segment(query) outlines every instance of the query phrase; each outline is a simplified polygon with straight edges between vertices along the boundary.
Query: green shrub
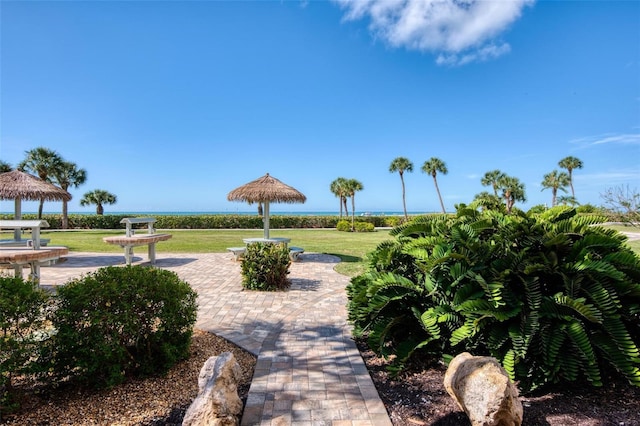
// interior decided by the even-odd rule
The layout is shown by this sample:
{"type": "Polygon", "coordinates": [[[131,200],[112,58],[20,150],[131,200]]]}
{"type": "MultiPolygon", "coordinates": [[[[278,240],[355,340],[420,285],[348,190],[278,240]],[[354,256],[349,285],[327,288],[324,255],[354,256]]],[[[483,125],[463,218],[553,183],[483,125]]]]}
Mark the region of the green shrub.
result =
{"type": "Polygon", "coordinates": [[[243,279],[243,287],[247,289],[273,291],[287,289],[290,285],[288,278],[290,261],[289,254],[289,249],[283,244],[259,243],[254,243],[248,245],[242,261],[241,268],[243,279]]]}
{"type": "Polygon", "coordinates": [[[350,232],[351,230],[351,222],[346,220],[341,220],[337,223],[336,228],[339,231],[346,232],[350,232]]]}
{"type": "Polygon", "coordinates": [[[526,212],[529,214],[539,214],[543,213],[547,210],[547,206],[543,204],[539,204],[534,206],[533,206],[526,212]]]}
{"type": "Polygon", "coordinates": [[[48,349],[53,369],[59,378],[74,377],[79,380],[98,387],[115,385],[121,382],[128,376],[157,374],[165,372],[178,361],[186,358],[197,313],[196,292],[185,282],[180,280],[176,274],[170,271],[139,266],[106,267],[68,283],[58,289],[58,306],[52,317],[52,323],[57,332],[49,342],[48,349]]]}
{"type": "Polygon", "coordinates": [[[12,277],[0,275],[0,420],[3,413],[7,413],[18,406],[11,393],[11,386],[12,376],[31,372],[32,363],[36,358],[40,341],[44,337],[40,332],[44,323],[48,297],[46,293],[29,281],[25,281],[22,277],[12,277]]]}
{"type": "Polygon", "coordinates": [[[592,225],[602,222],[602,217],[577,215],[572,208],[557,207],[539,215],[529,215],[519,212],[509,215],[494,211],[479,212],[468,208],[460,208],[455,217],[436,215],[420,218],[390,231],[395,240],[383,243],[371,254],[368,272],[352,279],[347,289],[349,320],[353,322],[356,335],[366,336],[372,349],[379,353],[396,355],[394,368],[399,371],[415,354],[432,355],[446,359],[464,350],[496,357],[525,392],[551,383],[570,382],[585,378],[597,387],[602,384],[603,371],[616,370],[633,384],[640,386],[640,257],[625,246],[626,237],[616,231],[592,225]]]}
{"type": "Polygon", "coordinates": [[[368,222],[363,222],[359,221],[354,223],[355,232],[374,232],[375,228],[373,224],[368,222]]]}

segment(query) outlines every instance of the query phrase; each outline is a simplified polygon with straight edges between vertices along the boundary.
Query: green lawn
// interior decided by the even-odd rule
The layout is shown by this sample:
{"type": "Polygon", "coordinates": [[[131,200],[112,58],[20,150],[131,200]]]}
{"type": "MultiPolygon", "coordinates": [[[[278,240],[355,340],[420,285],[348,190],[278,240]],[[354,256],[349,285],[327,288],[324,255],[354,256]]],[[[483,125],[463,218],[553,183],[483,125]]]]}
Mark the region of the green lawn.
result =
{"type": "MultiPolygon", "coordinates": [[[[387,230],[379,230],[367,233],[352,233],[323,229],[289,229],[285,230],[271,230],[270,237],[286,237],[291,239],[291,245],[304,248],[308,252],[317,252],[337,255],[343,261],[335,268],[338,272],[350,276],[354,276],[364,271],[365,264],[364,259],[367,253],[371,251],[381,242],[390,238],[387,230]]],[[[263,230],[169,230],[165,231],[159,230],[174,235],[171,239],[157,244],[156,249],[158,253],[218,253],[227,252],[226,247],[236,247],[244,245],[242,239],[252,237],[263,237],[263,230]]],[[[86,230],[72,230],[68,231],[42,231],[42,238],[47,238],[51,240],[50,244],[66,246],[72,251],[103,252],[122,252],[120,246],[103,243],[102,237],[123,235],[123,230],[104,230],[100,231],[86,230]]]]}
{"type": "MultiPolygon", "coordinates": [[[[336,267],[337,271],[345,275],[354,276],[365,271],[365,255],[370,252],[381,242],[391,238],[386,229],[368,233],[350,233],[324,229],[287,229],[287,230],[271,230],[271,237],[286,237],[291,239],[291,245],[304,248],[308,252],[317,252],[337,255],[343,261],[336,267]]],[[[172,239],[157,244],[157,253],[224,253],[227,247],[243,246],[243,238],[263,236],[263,230],[169,230],[163,231],[173,235],[172,239]]],[[[92,230],[71,230],[67,231],[42,231],[42,238],[49,238],[52,245],[65,245],[72,251],[105,252],[122,252],[121,247],[104,243],[101,239],[106,236],[123,235],[123,230],[96,231],[92,230]]],[[[616,225],[608,227],[624,232],[640,232],[640,228],[616,225]]],[[[627,242],[633,250],[640,254],[640,240],[627,242]]]]}

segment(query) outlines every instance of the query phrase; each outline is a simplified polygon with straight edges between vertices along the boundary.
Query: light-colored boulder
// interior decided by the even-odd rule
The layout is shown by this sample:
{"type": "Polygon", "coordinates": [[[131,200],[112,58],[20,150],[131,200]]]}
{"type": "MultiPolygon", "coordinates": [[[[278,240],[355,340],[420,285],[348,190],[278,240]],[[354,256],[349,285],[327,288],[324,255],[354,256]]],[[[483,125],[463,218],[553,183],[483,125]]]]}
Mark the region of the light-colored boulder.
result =
{"type": "Polygon", "coordinates": [[[231,352],[225,352],[220,355],[209,358],[202,367],[198,380],[199,392],[196,398],[187,410],[183,420],[183,426],[235,426],[239,424],[239,419],[243,406],[237,392],[237,386],[242,374],[242,370],[231,352]]]}
{"type": "Polygon", "coordinates": [[[522,424],[523,414],[522,404],[518,397],[517,387],[511,382],[505,370],[495,358],[491,357],[474,356],[465,352],[455,357],[449,365],[444,378],[444,386],[447,391],[467,415],[473,426],[518,426],[522,424]]]}

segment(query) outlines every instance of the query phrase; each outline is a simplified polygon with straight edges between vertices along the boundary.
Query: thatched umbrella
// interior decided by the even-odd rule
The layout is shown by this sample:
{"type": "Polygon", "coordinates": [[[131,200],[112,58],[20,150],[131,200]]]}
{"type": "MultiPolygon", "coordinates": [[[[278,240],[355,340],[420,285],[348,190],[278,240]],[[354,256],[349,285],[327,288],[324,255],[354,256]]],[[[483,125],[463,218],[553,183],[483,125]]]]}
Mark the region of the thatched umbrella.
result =
{"type": "Polygon", "coordinates": [[[264,238],[269,238],[269,202],[294,203],[304,203],[306,200],[306,196],[294,188],[267,174],[262,177],[237,188],[230,192],[227,196],[228,201],[243,201],[251,203],[264,203],[264,213],[263,217],[264,227],[264,238]]]}
{"type": "MultiPolygon", "coordinates": [[[[21,219],[21,199],[37,201],[42,199],[46,201],[68,201],[72,198],[71,194],[64,190],[35,176],[29,174],[18,170],[14,170],[0,174],[0,200],[6,200],[15,199],[15,208],[14,219],[21,219]]],[[[17,230],[16,239],[19,239],[19,230],[17,230]]]]}

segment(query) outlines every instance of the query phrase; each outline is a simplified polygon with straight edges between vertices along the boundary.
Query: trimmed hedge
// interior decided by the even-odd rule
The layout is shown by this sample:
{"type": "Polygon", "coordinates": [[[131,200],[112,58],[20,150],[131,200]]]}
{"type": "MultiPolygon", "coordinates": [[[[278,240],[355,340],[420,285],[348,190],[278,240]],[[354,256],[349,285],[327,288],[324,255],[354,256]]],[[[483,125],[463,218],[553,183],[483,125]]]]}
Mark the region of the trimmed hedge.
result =
{"type": "MultiPolygon", "coordinates": [[[[256,215],[220,214],[204,215],[164,215],[150,216],[157,219],[155,226],[159,229],[263,229],[262,217],[256,215]]],[[[274,215],[270,218],[270,229],[277,229],[332,228],[336,228],[340,218],[336,216],[322,216],[274,215]]],[[[119,223],[123,219],[133,215],[113,214],[103,215],[89,214],[68,214],[69,229],[125,229],[125,225],[119,223]]],[[[372,224],[376,227],[392,227],[398,225],[403,219],[395,216],[369,216],[367,217],[358,217],[358,221],[372,224]]],[[[61,229],[62,214],[44,214],[42,218],[50,224],[49,229],[61,229]]],[[[23,214],[23,220],[37,220],[37,214],[23,214]]],[[[13,219],[13,214],[1,214],[0,219],[13,219]]]]}

